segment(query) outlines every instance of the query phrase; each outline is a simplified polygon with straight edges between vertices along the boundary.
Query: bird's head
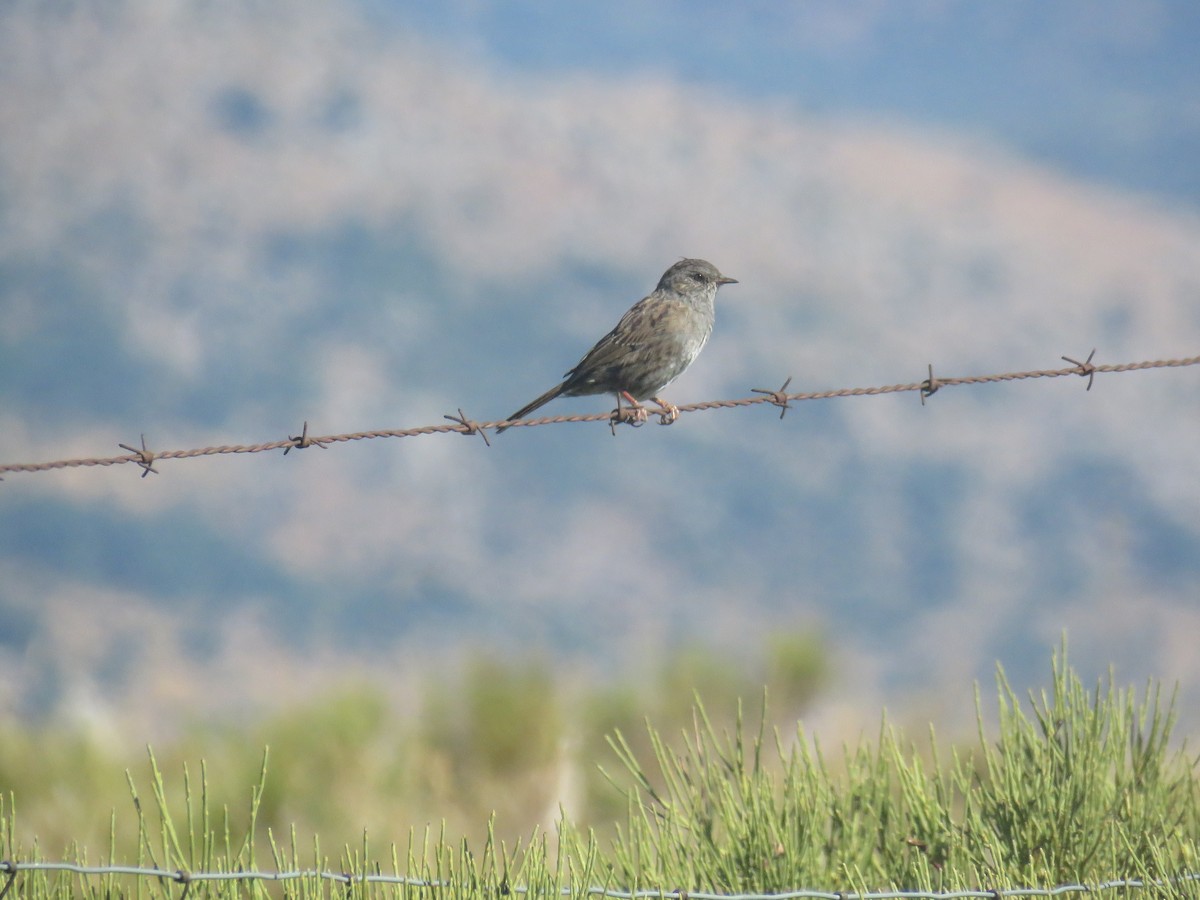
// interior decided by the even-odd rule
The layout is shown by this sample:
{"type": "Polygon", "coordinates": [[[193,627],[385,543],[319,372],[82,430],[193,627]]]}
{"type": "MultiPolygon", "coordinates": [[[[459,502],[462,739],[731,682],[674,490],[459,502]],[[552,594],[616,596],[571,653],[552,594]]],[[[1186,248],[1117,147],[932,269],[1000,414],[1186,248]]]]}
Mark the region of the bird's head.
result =
{"type": "Polygon", "coordinates": [[[658,290],[667,290],[679,293],[689,293],[714,289],[722,285],[737,283],[736,279],[723,276],[715,266],[705,260],[697,259],[683,259],[670,267],[663,275],[658,285],[658,290]]]}

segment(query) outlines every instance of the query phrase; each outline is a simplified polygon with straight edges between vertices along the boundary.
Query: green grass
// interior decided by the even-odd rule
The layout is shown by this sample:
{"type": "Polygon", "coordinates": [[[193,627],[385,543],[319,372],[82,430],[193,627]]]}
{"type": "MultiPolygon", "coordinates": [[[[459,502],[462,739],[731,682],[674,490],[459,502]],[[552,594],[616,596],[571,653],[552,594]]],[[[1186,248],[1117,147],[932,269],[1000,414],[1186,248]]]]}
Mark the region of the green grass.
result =
{"type": "MultiPolygon", "coordinates": [[[[324,896],[494,897],[524,886],[535,896],[600,886],[616,890],[767,893],[807,888],[828,891],[1003,889],[1133,879],[1171,879],[1200,870],[1200,783],[1195,759],[1171,741],[1173,703],[1153,684],[1140,693],[1107,681],[1088,689],[1066,663],[1064,650],[1054,660],[1049,688],[1022,700],[999,674],[996,734],[988,735],[981,701],[977,739],[946,749],[932,732],[917,745],[884,720],[876,737],[829,752],[803,730],[769,728],[759,700],[752,715],[712,716],[697,697],[687,723],[611,733],[606,775],[609,795],[621,802],[611,821],[587,823],[563,814],[547,830],[535,825],[518,838],[499,837],[501,820],[484,816],[472,838],[440,822],[410,830],[382,821],[332,845],[292,821],[320,816],[323,805],[347,791],[378,819],[380,784],[399,791],[435,745],[453,779],[465,778],[472,791],[522,777],[555,759],[555,730],[544,723],[564,719],[566,704],[556,701],[550,717],[527,721],[501,689],[507,683],[549,705],[540,669],[524,664],[512,673],[486,666],[465,678],[480,706],[424,718],[420,743],[396,742],[393,752],[365,762],[352,739],[316,741],[327,730],[355,736],[384,733],[385,713],[377,703],[332,702],[274,726],[298,762],[271,749],[231,794],[214,790],[211,768],[150,756],[144,772],[129,775],[124,810],[112,816],[101,853],[78,844],[48,855],[22,826],[13,791],[0,798],[0,856],[28,864],[43,859],[150,866],[173,872],[325,871],[363,876],[407,876],[410,884],[341,884],[311,875],[287,882],[195,881],[187,897],[324,896]],[[529,744],[489,731],[495,710],[516,719],[529,744]]],[[[184,887],[167,879],[19,872],[10,897],[180,896],[184,887]]],[[[1134,893],[1149,897],[1197,897],[1200,882],[1180,881],[1134,893]]],[[[611,713],[628,707],[616,696],[595,705],[611,713]]],[[[78,759],[80,751],[66,744],[59,752],[78,759]]]]}
{"type": "Polygon", "coordinates": [[[1169,747],[1172,716],[1155,686],[1141,698],[1110,683],[1090,691],[1057,659],[1050,691],[1031,698],[1026,712],[1001,674],[999,681],[999,736],[989,741],[981,724],[977,746],[954,749],[943,761],[931,730],[928,758],[885,723],[875,741],[843,749],[832,764],[817,742],[801,733],[788,737],[735,730],[719,734],[700,708],[682,752],[656,741],[653,761],[665,786],[661,790],[619,736],[614,743],[623,764],[640,785],[630,794],[630,815],[611,852],[619,882],[655,887],[684,886],[721,892],[778,892],[804,886],[840,890],[897,889],[960,890],[1102,881],[1116,877],[1159,878],[1197,868],[1200,811],[1195,762],[1169,747]]]}

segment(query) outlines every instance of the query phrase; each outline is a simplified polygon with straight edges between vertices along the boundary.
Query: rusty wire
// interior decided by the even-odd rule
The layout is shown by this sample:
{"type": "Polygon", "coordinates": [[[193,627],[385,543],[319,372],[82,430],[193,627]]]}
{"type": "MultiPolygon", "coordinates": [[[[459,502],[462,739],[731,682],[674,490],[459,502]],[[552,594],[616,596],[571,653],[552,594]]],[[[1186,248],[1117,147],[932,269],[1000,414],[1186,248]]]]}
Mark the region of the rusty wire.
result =
{"type": "MultiPolygon", "coordinates": [[[[487,430],[503,425],[516,428],[579,422],[607,422],[614,431],[617,424],[642,425],[647,419],[637,408],[626,407],[607,413],[553,416],[525,420],[480,422],[469,419],[460,407],[457,416],[444,416],[449,422],[406,429],[385,429],[315,437],[310,436],[305,421],[301,435],[264,443],[245,445],[224,445],[190,449],[158,451],[149,450],[143,434],[140,447],[120,444],[131,455],[61,460],[37,463],[0,464],[0,474],[16,472],[39,472],[65,468],[109,466],[133,463],[142,468],[142,477],[159,471],[153,467],[155,461],[230,454],[244,454],[283,450],[285,455],[291,450],[317,446],[325,450],[332,444],[370,439],[410,437],[442,433],[477,434],[490,446],[487,430]]],[[[1120,373],[1149,369],[1186,367],[1200,364],[1200,356],[1116,364],[1094,364],[1095,349],[1083,362],[1064,356],[1069,367],[971,376],[934,377],[932,364],[928,368],[928,378],[918,382],[861,388],[846,388],[817,392],[787,393],[791,377],[777,390],[757,388],[751,390],[759,396],[730,400],[707,401],[677,406],[678,413],[769,404],[781,408],[780,419],[795,402],[909,392],[918,392],[922,403],[940,389],[948,387],[1078,375],[1087,378],[1089,391],[1097,374],[1120,373]]],[[[665,411],[651,408],[646,412],[660,416],[659,422],[667,425],[673,418],[665,411]]]]}

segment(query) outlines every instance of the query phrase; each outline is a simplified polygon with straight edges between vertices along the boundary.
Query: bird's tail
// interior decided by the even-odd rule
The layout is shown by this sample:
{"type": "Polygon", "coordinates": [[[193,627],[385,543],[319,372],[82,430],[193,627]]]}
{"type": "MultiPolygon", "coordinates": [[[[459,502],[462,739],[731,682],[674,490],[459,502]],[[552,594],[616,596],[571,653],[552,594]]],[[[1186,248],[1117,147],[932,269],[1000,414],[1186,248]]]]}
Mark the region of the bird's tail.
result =
{"type": "MultiPolygon", "coordinates": [[[[560,396],[567,382],[563,382],[543,394],[516,412],[509,416],[507,420],[510,421],[523,418],[531,412],[539,408],[550,401],[560,396]]],[[[497,433],[504,431],[508,426],[501,426],[497,429],[497,433]]]]}

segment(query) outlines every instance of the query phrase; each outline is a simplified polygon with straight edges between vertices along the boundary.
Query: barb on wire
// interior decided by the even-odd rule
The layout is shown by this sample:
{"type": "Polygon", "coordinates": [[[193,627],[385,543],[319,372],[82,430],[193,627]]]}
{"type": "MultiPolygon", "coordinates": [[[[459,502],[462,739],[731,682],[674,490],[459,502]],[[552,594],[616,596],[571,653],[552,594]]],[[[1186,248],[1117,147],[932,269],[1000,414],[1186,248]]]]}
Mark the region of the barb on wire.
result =
{"type": "Polygon", "coordinates": [[[147,449],[146,444],[145,435],[141,434],[141,447],[140,449],[124,444],[118,444],[119,447],[137,455],[138,458],[133,460],[143,469],[141,477],[145,478],[149,473],[160,474],[153,466],[156,455],[147,449]]]}
{"type": "Polygon", "coordinates": [[[789,399],[786,392],[792,380],[792,376],[789,376],[778,390],[771,390],[756,388],[751,388],[751,392],[766,395],[768,402],[780,407],[781,411],[779,417],[781,421],[784,417],[787,410],[791,408],[789,399]]]}
{"type": "MultiPolygon", "coordinates": [[[[556,894],[566,897],[580,895],[621,900],[785,900],[987,900],[1008,896],[1035,897],[1058,897],[1076,894],[1094,894],[1105,891],[1152,890],[1200,882],[1200,872],[1186,872],[1176,877],[1112,879],[1097,883],[1071,883],[1049,888],[1017,887],[935,891],[913,890],[858,892],[801,889],[771,893],[730,893],[652,889],[631,890],[593,885],[586,888],[561,887],[556,894]]],[[[168,879],[185,885],[182,900],[194,883],[205,881],[283,882],[310,879],[353,885],[390,885],[434,890],[445,889],[457,895],[462,894],[463,885],[448,881],[435,881],[400,875],[361,874],[313,869],[290,871],[187,872],[128,866],[89,866],[64,862],[21,863],[7,860],[0,862],[0,870],[9,876],[0,894],[2,900],[20,871],[66,872],[84,877],[121,875],[138,878],[168,879]]],[[[536,893],[531,887],[509,884],[506,878],[494,889],[500,895],[517,894],[526,896],[536,893]]]]}
{"type": "Polygon", "coordinates": [[[1096,352],[1094,347],[1085,361],[1080,362],[1070,357],[1062,356],[1063,360],[1074,364],[1079,369],[1078,374],[1088,378],[1086,390],[1090,391],[1093,383],[1096,367],[1092,362],[1096,352]]]}
{"type": "Polygon", "coordinates": [[[284,447],[284,453],[285,457],[292,449],[305,449],[311,446],[316,446],[323,450],[328,448],[327,446],[328,442],[317,439],[310,438],[308,434],[308,420],[303,423],[302,431],[300,436],[289,436],[288,441],[293,442],[291,446],[284,447]]]}
{"type": "Polygon", "coordinates": [[[938,391],[941,385],[939,381],[935,378],[933,372],[931,362],[928,366],[928,378],[921,384],[919,393],[921,405],[925,405],[926,398],[931,396],[938,391]]]}
{"type": "Polygon", "coordinates": [[[486,446],[490,447],[490,441],[485,429],[475,422],[467,419],[461,407],[459,407],[457,416],[452,416],[446,415],[442,417],[463,426],[462,433],[466,435],[478,434],[483,440],[486,446]]]}
{"type": "MultiPolygon", "coordinates": [[[[751,389],[755,396],[732,400],[714,400],[654,410],[665,425],[676,420],[678,414],[768,403],[781,408],[781,419],[791,404],[803,401],[910,392],[917,392],[922,401],[940,389],[954,385],[969,385],[1077,375],[1087,377],[1089,391],[1096,373],[1122,373],[1148,369],[1185,367],[1200,364],[1200,356],[1116,364],[1095,364],[1093,351],[1083,362],[1063,357],[1072,366],[1065,368],[969,376],[934,378],[932,363],[928,367],[928,378],[919,382],[861,388],[848,388],[806,393],[787,393],[791,378],[777,391],[751,389]]],[[[313,437],[308,434],[307,422],[300,436],[253,445],[229,445],[153,452],[146,447],[144,435],[140,449],[120,444],[133,455],[102,458],[69,459],[38,463],[0,464],[0,476],[9,472],[37,472],[63,468],[109,466],[133,462],[142,468],[142,477],[157,470],[152,466],[156,460],[181,459],[224,454],[239,454],[296,449],[369,439],[409,437],[440,433],[479,434],[490,447],[486,430],[517,424],[503,419],[490,422],[470,421],[460,408],[457,416],[445,416],[449,423],[398,430],[381,430],[313,437]]],[[[588,422],[607,422],[614,436],[618,423],[637,427],[647,422],[649,411],[639,405],[624,405],[618,400],[618,408],[608,413],[552,416],[518,421],[525,426],[588,422]]]]}

